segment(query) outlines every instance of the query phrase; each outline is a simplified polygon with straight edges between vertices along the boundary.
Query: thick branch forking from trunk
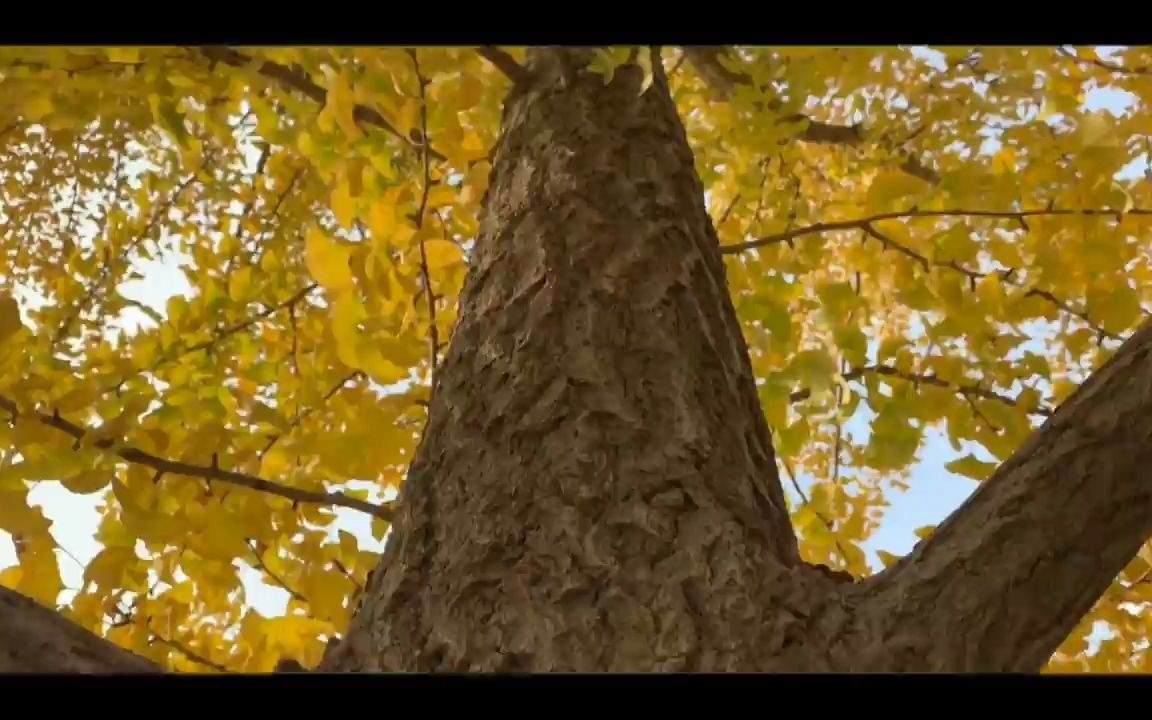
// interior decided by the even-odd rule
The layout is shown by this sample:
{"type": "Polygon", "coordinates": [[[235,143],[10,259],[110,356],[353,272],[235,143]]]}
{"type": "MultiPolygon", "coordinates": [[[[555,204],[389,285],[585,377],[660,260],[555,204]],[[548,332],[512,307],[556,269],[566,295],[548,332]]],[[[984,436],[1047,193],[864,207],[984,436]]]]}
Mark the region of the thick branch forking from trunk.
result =
{"type": "Polygon", "coordinates": [[[91,633],[68,620],[56,612],[10,589],[0,586],[0,673],[21,672],[84,673],[161,673],[161,669],[150,661],[121,648],[91,633]]]}
{"type": "Polygon", "coordinates": [[[1152,534],[1152,342],[1152,322],[1138,331],[1055,412],[933,535],[899,563],[866,584],[870,591],[866,606],[872,633],[884,638],[894,670],[989,671],[1038,671],[1152,534]]]}

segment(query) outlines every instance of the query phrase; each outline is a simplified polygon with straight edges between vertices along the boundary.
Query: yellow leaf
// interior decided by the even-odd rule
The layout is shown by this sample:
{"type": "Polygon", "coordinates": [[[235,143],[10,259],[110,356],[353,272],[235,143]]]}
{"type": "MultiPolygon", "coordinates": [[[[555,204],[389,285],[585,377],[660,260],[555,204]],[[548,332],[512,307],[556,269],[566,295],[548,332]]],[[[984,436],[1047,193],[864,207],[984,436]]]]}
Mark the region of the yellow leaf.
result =
{"type": "Polygon", "coordinates": [[[19,565],[15,565],[7,568],[0,572],[0,586],[12,589],[16,589],[20,582],[23,572],[19,565]]]}
{"type": "Polygon", "coordinates": [[[84,572],[83,577],[85,581],[94,583],[101,588],[115,588],[119,587],[129,566],[138,563],[139,559],[136,555],[134,549],[126,547],[103,548],[89,563],[84,572]]]}
{"type": "Polygon", "coordinates": [[[303,584],[305,594],[309,601],[310,607],[317,617],[343,625],[347,610],[344,605],[351,593],[352,587],[350,581],[341,574],[324,572],[311,572],[303,584]]]}
{"type": "Polygon", "coordinates": [[[138,510],[124,505],[121,512],[121,516],[125,529],[145,542],[162,543],[174,542],[181,537],[185,529],[182,522],[176,517],[138,510]]]}
{"type": "Polygon", "coordinates": [[[461,194],[461,202],[466,204],[478,202],[482,199],[488,188],[491,169],[491,165],[485,159],[474,164],[468,172],[463,182],[463,190],[461,194]]]}
{"type": "Polygon", "coordinates": [[[343,529],[338,531],[340,554],[341,562],[350,569],[355,567],[359,553],[358,542],[356,537],[343,529]]]}
{"type": "Polygon", "coordinates": [[[254,272],[252,266],[246,266],[232,274],[229,280],[229,297],[236,302],[245,302],[250,296],[249,294],[252,288],[254,272]]]}
{"type": "Polygon", "coordinates": [[[45,93],[39,93],[25,100],[23,108],[23,113],[26,120],[30,122],[37,122],[53,112],[55,108],[53,100],[51,96],[45,93]]]}
{"type": "Polygon", "coordinates": [[[869,204],[878,208],[886,208],[896,201],[906,197],[916,195],[924,191],[929,187],[926,182],[900,170],[887,170],[877,175],[873,180],[868,190],[867,199],[869,204]]]}
{"type": "Polygon", "coordinates": [[[424,240],[424,250],[430,270],[436,270],[453,264],[462,260],[463,254],[459,246],[449,240],[424,240]]]}
{"type": "Polygon", "coordinates": [[[18,331],[23,328],[20,315],[18,304],[11,296],[6,293],[0,293],[0,341],[4,340],[18,331]]]}
{"type": "Polygon", "coordinates": [[[61,484],[70,491],[79,494],[90,494],[98,491],[109,485],[112,476],[108,471],[100,470],[87,470],[71,477],[61,479],[61,484]]]}
{"type": "Polygon", "coordinates": [[[1032,387],[1024,387],[1016,398],[1016,402],[1018,406],[1027,411],[1035,410],[1039,406],[1041,398],[1040,393],[1032,387]]]}
{"type": "Polygon", "coordinates": [[[1116,130],[1113,123],[1109,121],[1103,113],[1093,113],[1082,118],[1079,125],[1079,131],[1082,144],[1088,147],[1103,147],[1117,144],[1116,130]]]}
{"type": "Polygon", "coordinates": [[[250,550],[245,541],[244,534],[237,525],[235,520],[225,513],[217,512],[210,512],[208,519],[208,529],[190,538],[192,548],[201,553],[203,557],[225,562],[229,562],[238,557],[242,557],[248,554],[250,550]]]}
{"type": "Polygon", "coordinates": [[[22,572],[16,590],[48,607],[55,607],[56,600],[62,588],[62,584],[53,540],[49,537],[42,536],[26,540],[20,553],[20,560],[22,572]]]}
{"type": "Polygon", "coordinates": [[[1138,293],[1127,285],[1115,284],[1104,290],[1094,287],[1089,289],[1087,294],[1088,314],[1103,325],[1105,329],[1117,333],[1123,332],[1136,323],[1142,313],[1138,293]]]}
{"type": "Polygon", "coordinates": [[[264,625],[266,641],[273,648],[290,655],[298,654],[302,650],[305,641],[323,634],[331,633],[333,629],[332,623],[298,615],[290,615],[285,617],[269,618],[264,625]]]}
{"type": "Polygon", "coordinates": [[[56,398],[53,409],[64,412],[76,411],[87,407],[100,397],[100,388],[92,382],[86,382],[56,398]]]}
{"type": "Polygon", "coordinates": [[[395,210],[394,206],[382,201],[372,202],[368,212],[368,224],[374,240],[378,244],[388,245],[389,238],[396,226],[395,210]]]}
{"type": "Polygon", "coordinates": [[[15,535],[32,535],[45,532],[50,528],[51,522],[44,517],[39,507],[30,507],[27,500],[27,492],[0,490],[0,530],[4,530],[15,535]]]}
{"type": "Polygon", "coordinates": [[[976,290],[976,294],[985,305],[990,312],[994,313],[999,312],[1002,306],[1004,295],[1000,274],[996,272],[991,272],[977,283],[976,290]]]}
{"type": "Polygon", "coordinates": [[[106,547],[134,547],[137,538],[119,521],[113,517],[106,516],[100,525],[95,538],[106,547]]]}
{"type": "Polygon", "coordinates": [[[109,47],[106,51],[109,60],[115,63],[132,64],[140,62],[140,48],[118,47],[109,47]]]}
{"type": "Polygon", "coordinates": [[[918,528],[913,531],[915,535],[922,540],[926,540],[933,535],[936,528],[935,524],[918,528]]]}
{"type": "Polygon", "coordinates": [[[981,461],[971,454],[967,454],[963,457],[945,464],[945,468],[950,472],[962,475],[979,481],[987,479],[997,467],[997,463],[992,463],[981,461]]]}
{"type": "Polygon", "coordinates": [[[443,206],[452,204],[456,199],[456,189],[450,186],[444,185],[440,185],[431,188],[428,194],[427,207],[433,209],[443,206]]]}
{"type": "Polygon", "coordinates": [[[360,362],[357,351],[361,337],[360,322],[366,318],[367,314],[356,293],[349,292],[343,294],[336,298],[333,307],[331,329],[336,342],[337,355],[344,364],[352,368],[360,368],[360,362]]]}
{"type": "Polygon", "coordinates": [[[194,589],[192,583],[188,581],[184,581],[179,583],[166,592],[165,594],[176,602],[183,604],[188,604],[194,599],[194,589]]]}
{"type": "Polygon", "coordinates": [[[338,291],[350,288],[353,284],[353,277],[349,264],[351,250],[331,240],[321,228],[314,226],[307,233],[305,241],[305,262],[310,273],[315,280],[328,290],[338,291]]]}
{"type": "Polygon", "coordinates": [[[340,127],[351,140],[358,140],[364,135],[359,128],[354,118],[355,102],[352,89],[346,74],[341,72],[331,81],[326,99],[328,106],[340,127]]]}
{"type": "Polygon", "coordinates": [[[994,174],[1011,174],[1016,172],[1017,168],[1017,153],[1015,149],[1011,147],[1004,147],[992,157],[992,170],[994,174]]]}
{"type": "Polygon", "coordinates": [[[358,367],[368,373],[372,380],[383,385],[387,385],[398,382],[410,374],[407,369],[385,358],[381,351],[380,343],[373,342],[370,338],[360,338],[354,355],[359,364],[351,367],[358,367]]]}
{"type": "Polygon", "coordinates": [[[272,479],[276,479],[281,477],[287,472],[294,462],[295,456],[278,444],[272,447],[264,456],[261,461],[260,468],[260,475],[265,478],[272,479]]]}
{"type": "Polygon", "coordinates": [[[891,553],[882,550],[878,550],[877,555],[883,564],[885,568],[890,567],[899,561],[900,557],[891,553]]]}
{"type": "Polygon", "coordinates": [[[342,178],[336,182],[331,194],[331,208],[338,222],[345,228],[352,228],[356,218],[357,203],[351,192],[349,184],[346,178],[342,178]]]}
{"type": "Polygon", "coordinates": [[[389,522],[379,517],[373,516],[371,519],[371,532],[374,539],[378,541],[382,541],[390,526],[389,522]]]}

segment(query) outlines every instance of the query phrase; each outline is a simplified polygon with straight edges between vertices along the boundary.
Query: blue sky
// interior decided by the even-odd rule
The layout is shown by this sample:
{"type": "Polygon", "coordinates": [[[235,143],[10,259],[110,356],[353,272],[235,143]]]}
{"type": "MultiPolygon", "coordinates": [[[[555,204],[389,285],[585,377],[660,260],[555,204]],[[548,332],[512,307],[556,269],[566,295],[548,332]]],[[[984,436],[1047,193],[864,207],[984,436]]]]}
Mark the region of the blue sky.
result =
{"type": "MultiPolygon", "coordinates": [[[[908,479],[909,489],[903,492],[893,491],[887,496],[890,503],[880,528],[866,545],[873,567],[879,567],[874,551],[880,549],[897,554],[907,553],[918,540],[914,533],[915,528],[939,523],[975,489],[977,483],[946,471],[944,465],[958,456],[938,430],[930,430],[908,479]]],[[[66,588],[80,588],[82,568],[100,549],[93,538],[99,519],[96,509],[100,496],[78,496],[70,493],[57,483],[41,482],[32,490],[32,498],[53,522],[53,533],[61,548],[60,565],[66,588]]],[[[186,280],[173,263],[151,262],[146,265],[146,279],[124,284],[124,294],[162,310],[169,295],[188,289],[186,280]]],[[[249,603],[265,615],[281,615],[287,600],[287,592],[261,584],[257,572],[243,569],[249,603]]],[[[340,510],[336,526],[356,534],[365,549],[381,548],[371,537],[368,521],[358,513],[340,510]]],[[[1106,89],[1088,92],[1085,107],[1120,112],[1132,101],[1125,93],[1106,89]]],[[[0,530],[0,568],[14,564],[16,560],[10,538],[0,530]]],[[[1139,176],[1148,162],[1145,158],[1124,169],[1124,176],[1139,176]]],[[[854,435],[866,438],[867,426],[854,421],[854,435]]],[[[982,150],[991,153],[999,148],[992,136],[982,150]]]]}

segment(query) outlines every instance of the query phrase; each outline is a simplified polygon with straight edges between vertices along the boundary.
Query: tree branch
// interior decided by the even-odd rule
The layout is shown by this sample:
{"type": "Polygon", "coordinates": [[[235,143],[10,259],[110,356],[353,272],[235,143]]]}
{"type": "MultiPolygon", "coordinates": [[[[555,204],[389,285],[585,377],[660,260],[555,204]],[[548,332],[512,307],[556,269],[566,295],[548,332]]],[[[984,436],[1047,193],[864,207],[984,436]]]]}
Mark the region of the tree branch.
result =
{"type": "Polygon", "coordinates": [[[527,70],[521,65],[506,51],[490,46],[484,46],[476,49],[476,53],[493,65],[515,84],[526,82],[530,76],[527,70]]]}
{"type": "MultiPolygon", "coordinates": [[[[295,417],[281,433],[270,436],[264,448],[262,448],[258,456],[262,459],[275,444],[294,430],[303,421],[320,407],[321,407],[337,393],[345,387],[348,382],[363,376],[363,371],[356,370],[342,378],[325,393],[318,405],[307,408],[301,413],[297,405],[295,417]]],[[[296,355],[294,346],[293,353],[294,364],[296,355]]]]}
{"type": "Polygon", "coordinates": [[[1056,48],[1056,52],[1069,58],[1080,64],[1085,65],[1094,66],[1116,74],[1139,75],[1152,75],[1152,67],[1147,66],[1133,67],[1120,64],[1111,63],[1098,58],[1084,58],[1075,53],[1070,51],[1065,48],[1056,48]]]}
{"type": "MultiPolygon", "coordinates": [[[[843,373],[842,378],[847,381],[856,380],[868,374],[873,374],[900,378],[913,383],[920,383],[953,390],[966,397],[979,397],[984,399],[997,401],[1013,407],[1019,404],[1016,399],[973,385],[959,385],[948,382],[932,374],[905,373],[892,366],[880,365],[873,365],[855,368],[843,373]]],[[[805,388],[792,392],[789,397],[790,402],[799,402],[811,398],[811,389],[805,388]]],[[[1053,413],[1048,407],[1039,406],[1029,411],[1030,413],[1047,417],[1053,413]]]]}
{"type": "MultiPolygon", "coordinates": [[[[857,219],[816,224],[763,237],[743,243],[721,246],[722,254],[730,254],[792,240],[801,236],[848,229],[860,229],[878,240],[887,248],[893,249],[921,264],[924,268],[935,267],[945,268],[961,273],[975,283],[991,274],[968,269],[952,260],[946,262],[934,261],[880,233],[874,226],[875,222],[890,219],[926,217],[972,217],[1014,219],[1023,222],[1023,218],[1038,216],[1098,216],[1109,217],[1119,215],[1119,211],[1107,209],[1053,209],[1016,211],[942,210],[914,210],[883,213],[857,219]]],[[[1048,291],[1030,286],[1024,295],[1041,297],[1065,312],[1079,318],[1100,336],[1118,340],[1122,337],[1107,330],[1091,319],[1087,312],[1078,310],[1048,291]]],[[[999,272],[1002,281],[1017,287],[1026,287],[1014,278],[1015,268],[999,272]]],[[[1140,216],[1152,216],[1152,208],[1134,208],[1122,214],[1140,216]]]]}
{"type": "Polygon", "coordinates": [[[168,639],[154,632],[150,631],[150,636],[153,641],[157,641],[175,650],[190,660],[196,663],[213,669],[222,673],[232,673],[229,669],[224,666],[209,659],[204,656],[197,653],[179,641],[168,639]]]}
{"type": "MultiPolygon", "coordinates": [[[[301,70],[270,61],[262,61],[257,69],[258,73],[284,87],[298,92],[322,105],[326,102],[327,91],[313,80],[309,75],[301,70]]],[[[377,127],[393,135],[415,150],[420,150],[423,144],[427,142],[425,137],[418,143],[404,135],[376,110],[362,105],[356,105],[353,111],[353,117],[357,122],[377,127]]],[[[211,60],[235,67],[244,67],[253,63],[253,58],[229,47],[213,46],[205,46],[198,48],[201,55],[211,60]]],[[[445,160],[445,156],[428,147],[428,154],[438,160],[445,160]]]]}
{"type": "MultiPolygon", "coordinates": [[[[180,475],[239,486],[301,502],[347,507],[386,520],[392,520],[392,510],[390,506],[380,506],[337,492],[317,492],[287,486],[243,473],[222,469],[215,462],[210,466],[202,466],[163,458],[131,446],[120,446],[112,440],[104,438],[94,442],[95,447],[112,451],[123,460],[151,468],[162,474],[180,475]]],[[[56,414],[50,415],[34,412],[33,416],[42,424],[60,431],[74,438],[78,443],[91,432],[56,414]]],[[[15,418],[20,414],[17,403],[6,397],[0,395],[0,407],[8,412],[15,418]]]]}
{"type": "Polygon", "coordinates": [[[308,604],[308,600],[302,595],[287,584],[287,582],[271,571],[262,559],[261,554],[253,539],[248,538],[246,542],[253,555],[254,562],[257,568],[269,576],[274,582],[278,586],[299,602],[306,605],[308,604]]]}
{"type": "MultiPolygon", "coordinates": [[[[422,156],[423,181],[420,203],[415,218],[416,228],[420,235],[419,247],[420,255],[420,267],[430,319],[429,323],[430,367],[434,385],[438,364],[439,341],[436,323],[436,303],[430,275],[423,230],[428,200],[432,182],[428,155],[426,151],[422,156]]],[[[427,104],[426,91],[427,81],[421,74],[416,51],[409,51],[419,84],[419,95],[421,102],[421,132],[426,138],[428,130],[427,125],[427,104]]]]}
{"type": "Polygon", "coordinates": [[[732,254],[789,241],[803,236],[847,229],[864,229],[867,225],[890,219],[926,218],[937,217],[1009,219],[1019,220],[1030,217],[1045,216],[1091,216],[1116,217],[1121,215],[1152,216],[1152,208],[1134,208],[1125,212],[1111,209],[1083,209],[1052,208],[1017,211],[979,210],[965,209],[892,211],[849,220],[819,223],[761,237],[750,241],[721,246],[722,254],[732,254]]]}
{"type": "MultiPolygon", "coordinates": [[[[311,283],[301,289],[284,301],[276,305],[267,307],[262,311],[239,323],[226,327],[210,339],[189,346],[183,349],[176,357],[182,357],[197,351],[209,349],[230,336],[248,329],[282,310],[286,309],[290,311],[300,302],[319,287],[317,283],[311,283]]],[[[161,359],[152,369],[158,368],[159,364],[175,358],[161,359]]]]}
{"type": "Polygon", "coordinates": [[[1052,415],[956,512],[905,558],[865,584],[871,589],[862,602],[878,636],[885,637],[889,671],[913,668],[941,671],[1038,671],[1152,534],[1152,488],[1147,469],[1152,462],[1152,323],[1146,323],[1052,415]]]}
{"type": "MultiPolygon", "coordinates": [[[[716,46],[695,46],[682,48],[684,55],[700,76],[725,100],[731,97],[736,85],[752,85],[752,78],[745,73],[731,70],[720,61],[726,49],[716,46]]],[[[796,138],[803,142],[818,144],[832,144],[858,147],[864,140],[863,128],[858,124],[847,126],[821,122],[799,112],[778,118],[777,123],[791,123],[807,121],[807,126],[796,138]]],[[[922,164],[920,160],[913,156],[907,158],[900,167],[905,172],[932,184],[937,184],[941,179],[938,173],[922,164]]],[[[776,113],[783,105],[777,98],[767,102],[767,109],[776,113]]]]}
{"type": "Polygon", "coordinates": [[[0,673],[77,673],[94,674],[117,673],[163,673],[162,669],[150,661],[99,637],[67,619],[58,613],[10,589],[0,586],[0,673]]]}

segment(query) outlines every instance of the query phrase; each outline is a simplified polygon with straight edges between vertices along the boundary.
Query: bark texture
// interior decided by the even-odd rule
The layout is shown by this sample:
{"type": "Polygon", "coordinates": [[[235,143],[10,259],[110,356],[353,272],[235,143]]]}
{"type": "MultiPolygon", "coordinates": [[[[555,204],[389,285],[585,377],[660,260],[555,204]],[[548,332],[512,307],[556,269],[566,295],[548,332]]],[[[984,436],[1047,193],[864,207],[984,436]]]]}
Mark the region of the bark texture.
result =
{"type": "Polygon", "coordinates": [[[1104,366],[1097,370],[930,538],[890,570],[872,580],[868,604],[868,633],[885,649],[892,670],[1001,671],[1034,671],[1040,669],[1152,534],[1152,322],[1139,329],[1104,366]]]}
{"type": "Polygon", "coordinates": [[[149,661],[100,638],[66,619],[57,613],[9,589],[0,587],[0,673],[21,672],[116,673],[158,673],[161,669],[149,661]]]}
{"type": "MultiPolygon", "coordinates": [[[[528,73],[508,100],[479,237],[456,328],[432,398],[428,426],[402,492],[393,535],[345,639],[325,655],[324,670],[1036,671],[1152,533],[1152,323],[1135,334],[932,536],[895,567],[857,584],[799,561],[746,351],[727,291],[719,251],[685,135],[661,75],[645,93],[639,68],[623,67],[610,84],[582,70],[588,50],[532,50],[528,73]]],[[[0,671],[149,672],[156,668],[17,594],[0,588],[0,671]]]]}
{"type": "Polygon", "coordinates": [[[719,250],[682,125],[661,77],[644,93],[638,66],[621,67],[611,83],[582,69],[589,51],[548,49],[531,53],[531,80],[509,98],[471,272],[462,299],[460,318],[435,389],[426,433],[405,486],[394,538],[334,668],[424,670],[764,670],[785,668],[789,656],[826,652],[803,643],[813,603],[833,582],[800,564],[744,342],[730,302],[719,250]]]}
{"type": "Polygon", "coordinates": [[[325,667],[352,670],[735,670],[747,671],[1038,670],[1152,531],[1152,375],[1148,330],[1138,334],[958,512],[900,566],[860,584],[845,584],[799,562],[747,356],[725,285],[724,271],[682,126],[660,78],[644,94],[637,68],[622,68],[610,84],[580,69],[584,51],[546,49],[531,54],[532,79],[509,98],[472,272],[463,296],[460,320],[432,402],[429,424],[403,495],[395,534],[347,638],[325,667]]]}

